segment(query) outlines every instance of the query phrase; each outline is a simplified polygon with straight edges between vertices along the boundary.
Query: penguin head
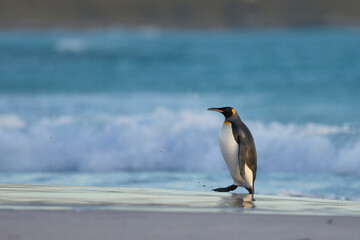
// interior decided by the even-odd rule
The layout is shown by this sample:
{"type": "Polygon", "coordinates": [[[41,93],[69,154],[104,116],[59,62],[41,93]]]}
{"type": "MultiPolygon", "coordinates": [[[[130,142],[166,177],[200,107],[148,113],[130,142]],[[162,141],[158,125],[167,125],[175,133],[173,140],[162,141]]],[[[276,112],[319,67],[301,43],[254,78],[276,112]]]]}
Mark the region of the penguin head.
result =
{"type": "Polygon", "coordinates": [[[226,120],[230,120],[231,117],[232,119],[232,117],[237,115],[237,114],[234,108],[230,107],[222,107],[220,108],[208,108],[208,111],[214,111],[219,112],[223,114],[226,120]]]}

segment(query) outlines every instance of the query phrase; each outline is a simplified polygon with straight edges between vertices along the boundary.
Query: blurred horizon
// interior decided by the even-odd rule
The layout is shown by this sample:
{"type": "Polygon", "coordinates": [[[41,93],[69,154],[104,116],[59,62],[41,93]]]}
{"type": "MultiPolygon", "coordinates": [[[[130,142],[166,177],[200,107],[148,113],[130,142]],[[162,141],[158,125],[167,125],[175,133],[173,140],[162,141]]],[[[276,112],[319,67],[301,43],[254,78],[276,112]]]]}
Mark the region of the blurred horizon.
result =
{"type": "Polygon", "coordinates": [[[95,27],[139,27],[148,26],[166,28],[190,28],[194,29],[209,28],[219,29],[226,28],[277,28],[340,26],[360,26],[360,2],[356,0],[343,1],[339,0],[320,0],[316,1],[304,0],[224,0],[220,1],[214,0],[154,0],[150,1],[138,0],[91,0],[87,1],[75,0],[1,0],[0,5],[0,28],[79,28],[84,27],[88,28],[95,27]]]}

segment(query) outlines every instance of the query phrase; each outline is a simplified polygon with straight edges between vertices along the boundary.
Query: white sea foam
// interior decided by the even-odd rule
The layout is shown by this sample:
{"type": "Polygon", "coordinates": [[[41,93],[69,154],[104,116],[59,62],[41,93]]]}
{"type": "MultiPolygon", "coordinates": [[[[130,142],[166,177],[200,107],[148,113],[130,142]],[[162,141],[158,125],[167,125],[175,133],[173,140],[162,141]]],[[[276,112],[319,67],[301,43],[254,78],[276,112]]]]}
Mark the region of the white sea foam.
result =
{"type": "Polygon", "coordinates": [[[9,114],[11,115],[0,115],[0,129],[11,129],[22,128],[25,126],[25,122],[22,119],[15,115],[9,114]]]}
{"type": "MultiPolygon", "coordinates": [[[[77,116],[61,116],[51,118],[47,117],[31,123],[26,123],[17,116],[9,116],[0,118],[0,125],[9,129],[0,131],[0,170],[56,170],[103,171],[124,169],[191,170],[225,170],[225,165],[221,156],[218,144],[218,136],[222,121],[219,116],[209,113],[204,114],[188,111],[174,111],[164,108],[160,108],[153,112],[143,115],[119,115],[99,114],[91,117],[77,116]]],[[[259,168],[264,170],[283,171],[359,172],[360,166],[360,136],[352,134],[352,129],[348,126],[332,126],[312,124],[299,125],[293,124],[283,124],[276,122],[266,124],[255,121],[246,121],[253,134],[257,147],[259,168]],[[342,136],[340,144],[338,136],[342,136]]]]}
{"type": "Polygon", "coordinates": [[[84,52],[86,49],[85,43],[80,39],[76,38],[62,38],[64,39],[60,39],[55,43],[55,47],[56,51],[61,52],[67,52],[74,53],[78,54],[84,52]]]}

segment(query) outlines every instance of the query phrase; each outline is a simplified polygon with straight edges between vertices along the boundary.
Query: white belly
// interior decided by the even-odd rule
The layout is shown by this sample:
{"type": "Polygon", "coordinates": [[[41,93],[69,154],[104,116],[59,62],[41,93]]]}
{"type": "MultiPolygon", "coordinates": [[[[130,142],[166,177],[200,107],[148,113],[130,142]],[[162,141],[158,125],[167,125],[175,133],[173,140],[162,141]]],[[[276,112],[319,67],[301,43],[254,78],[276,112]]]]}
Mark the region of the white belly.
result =
{"type": "Polygon", "coordinates": [[[245,180],[241,177],[240,172],[238,157],[239,145],[235,140],[232,131],[231,123],[226,121],[225,121],[221,129],[219,142],[222,155],[227,166],[229,172],[234,181],[234,185],[245,187],[251,187],[252,183],[252,172],[245,163],[245,180]]]}

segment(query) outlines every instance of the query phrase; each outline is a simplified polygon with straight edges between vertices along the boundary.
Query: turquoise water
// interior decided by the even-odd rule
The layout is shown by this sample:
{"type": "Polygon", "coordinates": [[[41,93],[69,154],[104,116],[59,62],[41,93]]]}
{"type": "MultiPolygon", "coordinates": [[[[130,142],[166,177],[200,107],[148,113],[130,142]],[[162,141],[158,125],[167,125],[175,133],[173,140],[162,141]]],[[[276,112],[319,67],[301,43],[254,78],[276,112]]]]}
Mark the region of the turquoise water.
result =
{"type": "Polygon", "coordinates": [[[4,183],[76,184],[113,186],[117,184],[134,187],[162,187],[154,180],[136,182],[143,171],[150,177],[154,171],[161,173],[159,177],[166,188],[209,190],[211,185],[231,184],[218,147],[218,136],[223,116],[205,111],[209,107],[229,105],[235,107],[254,135],[258,153],[259,172],[257,183],[257,191],[264,194],[302,194],[334,198],[359,199],[360,156],[360,46],[360,29],[321,29],[238,31],[175,31],[147,28],[132,30],[121,29],[89,30],[0,31],[0,172],[0,181],[4,183]],[[205,180],[207,188],[197,183],[196,175],[205,180]],[[135,176],[128,182],[123,182],[124,175],[135,176]],[[178,173],[192,178],[171,178],[178,173]],[[39,177],[34,179],[27,179],[32,173],[39,177]],[[83,182],[78,176],[86,178],[89,173],[89,179],[83,182]],[[207,178],[216,175],[216,180],[207,178]]]}

